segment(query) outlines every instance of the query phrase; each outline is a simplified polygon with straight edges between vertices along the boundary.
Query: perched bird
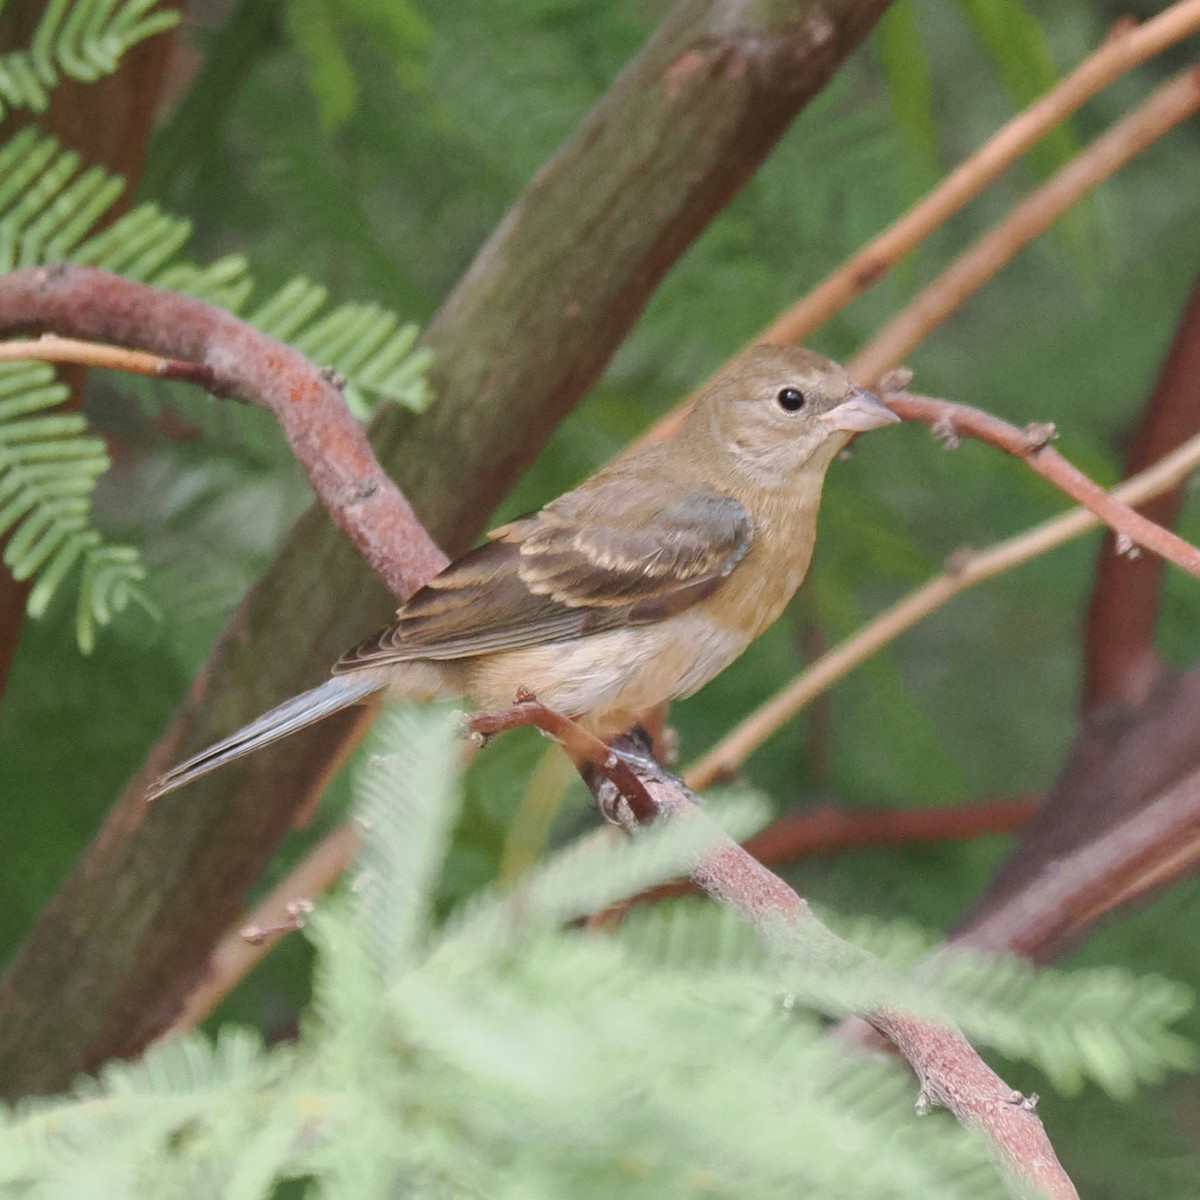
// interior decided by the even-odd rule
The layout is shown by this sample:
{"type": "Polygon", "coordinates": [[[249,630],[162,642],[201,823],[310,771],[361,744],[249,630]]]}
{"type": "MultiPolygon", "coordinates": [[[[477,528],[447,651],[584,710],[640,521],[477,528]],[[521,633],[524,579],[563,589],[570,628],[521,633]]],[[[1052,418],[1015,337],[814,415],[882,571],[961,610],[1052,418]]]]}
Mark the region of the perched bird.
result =
{"type": "Polygon", "coordinates": [[[804,578],[812,554],[820,495],[827,468],[852,436],[899,419],[874,396],[851,382],[842,367],[803,348],[766,346],[749,350],[699,396],[677,433],[663,441],[629,449],[576,488],[543,507],[492,532],[492,540],[454,561],[399,609],[394,624],[343,656],[329,681],[286,702],[162,776],[147,794],[152,799],[377,692],[416,699],[466,695],[483,708],[507,707],[521,688],[604,739],[620,735],[659,702],[692,694],[732,662],[782,611],[804,578]]]}

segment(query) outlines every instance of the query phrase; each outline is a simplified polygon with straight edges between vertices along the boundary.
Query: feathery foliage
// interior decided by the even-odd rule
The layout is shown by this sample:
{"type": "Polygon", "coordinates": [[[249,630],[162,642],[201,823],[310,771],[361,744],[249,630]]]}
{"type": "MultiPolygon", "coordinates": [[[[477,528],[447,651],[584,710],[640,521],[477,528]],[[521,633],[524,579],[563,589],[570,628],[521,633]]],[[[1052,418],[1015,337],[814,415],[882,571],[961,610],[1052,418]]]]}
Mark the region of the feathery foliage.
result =
{"type": "MultiPolygon", "coordinates": [[[[5,365],[0,374],[0,537],[11,533],[3,559],[18,580],[38,577],[27,607],[31,615],[42,616],[56,591],[78,566],[75,633],[84,653],[93,648],[97,628],[135,599],[149,614],[158,611],[139,586],[147,571],[134,546],[109,544],[92,526],[90,499],[98,477],[110,466],[102,442],[87,435],[82,414],[49,413],[69,396],[47,367],[5,365]]],[[[99,167],[84,168],[81,156],[28,126],[0,146],[0,272],[54,261],[74,261],[195,295],[237,311],[245,308],[255,287],[242,256],[225,256],[202,268],[177,257],[191,234],[191,223],[141,203],[99,233],[91,232],[124,191],[124,181],[99,167]]],[[[260,329],[290,342],[315,361],[331,367],[345,381],[343,393],[353,414],[365,420],[381,400],[420,409],[430,400],[424,376],[430,352],[416,349],[417,328],[379,306],[364,303],[327,307],[328,288],[297,277],[260,302],[247,318],[260,329]]],[[[148,400],[166,394],[205,424],[213,406],[189,396],[187,387],[139,380],[133,388],[148,400]]],[[[69,11],[63,28],[84,28],[97,6],[82,3],[69,11]]],[[[239,425],[262,444],[260,414],[252,414],[239,425]]],[[[128,4],[114,29],[141,29],[154,21],[130,24],[128,4]]]]}
{"type": "MultiPolygon", "coordinates": [[[[847,1060],[846,1048],[826,1038],[815,1012],[841,1010],[846,988],[829,961],[814,956],[803,1007],[780,986],[795,964],[765,952],[727,912],[689,904],[639,914],[617,937],[601,937],[563,928],[562,920],[679,872],[704,848],[704,822],[669,821],[632,842],[590,839],[558,855],[507,891],[478,898],[462,913],[439,924],[432,899],[460,805],[458,719],[444,708],[394,709],[379,723],[375,749],[359,773],[357,816],[363,846],[354,883],[312,921],[319,966],[313,1008],[297,1045],[264,1051],[251,1036],[226,1029],[212,1045],[195,1034],[154,1047],[141,1062],[111,1065],[69,1098],[28,1103],[0,1121],[0,1187],[33,1199],[68,1194],[87,1180],[115,1199],[206,1194],[257,1200],[286,1178],[308,1178],[317,1196],[442,1196],[501,1190],[506,1195],[684,1196],[801,1194],[818,1197],[1001,1197],[1005,1189],[976,1139],[949,1121],[916,1118],[913,1082],[899,1065],[847,1060]]],[[[935,1002],[961,1008],[955,989],[981,996],[999,980],[1011,1007],[1005,1029],[1030,1025],[1044,1015],[1022,1006],[1041,982],[975,959],[970,986],[931,981],[935,1002]]],[[[1091,1018],[1070,1008],[1057,1016],[1064,1039],[1091,1018]]],[[[997,1009],[976,1024],[997,1027],[997,1009]]]]}
{"type": "Polygon", "coordinates": [[[41,617],[62,581],[77,567],[82,568],[76,603],[76,638],[85,653],[93,648],[96,629],[135,600],[153,615],[156,610],[139,585],[145,576],[145,568],[134,547],[108,544],[90,523],[91,495],[97,478],[111,465],[103,440],[86,434],[83,414],[51,411],[67,400],[68,390],[45,363],[0,363],[0,539],[4,539],[3,562],[16,580],[38,579],[27,600],[27,612],[41,617]]]}
{"type": "Polygon", "coordinates": [[[155,8],[159,0],[49,0],[28,49],[0,55],[0,119],[12,108],[28,108],[38,112],[46,110],[52,89],[64,77],[88,83],[115,71],[122,56],[137,43],[178,23],[179,15],[175,10],[155,8]]]}

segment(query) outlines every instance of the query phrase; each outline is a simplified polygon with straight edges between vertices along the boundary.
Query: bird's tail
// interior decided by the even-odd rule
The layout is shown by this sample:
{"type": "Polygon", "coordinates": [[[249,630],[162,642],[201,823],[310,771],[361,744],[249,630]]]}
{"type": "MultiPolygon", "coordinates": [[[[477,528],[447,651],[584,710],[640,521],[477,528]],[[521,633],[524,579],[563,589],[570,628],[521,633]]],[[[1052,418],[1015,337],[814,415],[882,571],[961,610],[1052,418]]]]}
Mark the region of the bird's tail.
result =
{"type": "Polygon", "coordinates": [[[154,800],[229,762],[289,735],[336,712],[360,702],[382,689],[384,683],[375,671],[334,677],[270,710],[249,724],[174,767],[156,780],[146,792],[146,801],[154,800]]]}

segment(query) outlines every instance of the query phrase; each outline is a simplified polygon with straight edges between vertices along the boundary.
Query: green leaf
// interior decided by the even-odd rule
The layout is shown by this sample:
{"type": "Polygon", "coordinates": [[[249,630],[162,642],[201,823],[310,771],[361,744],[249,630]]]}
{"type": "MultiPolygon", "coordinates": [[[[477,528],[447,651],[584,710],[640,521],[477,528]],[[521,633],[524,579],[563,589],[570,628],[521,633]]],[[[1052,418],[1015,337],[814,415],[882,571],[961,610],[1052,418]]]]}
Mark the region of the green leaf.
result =
{"type": "Polygon", "coordinates": [[[877,28],[875,44],[884,69],[896,125],[928,167],[936,169],[939,164],[938,134],[932,106],[933,87],[931,71],[922,41],[912,0],[900,0],[888,7],[877,28]]]}
{"type": "MultiPolygon", "coordinates": [[[[1058,83],[1061,77],[1052,55],[1041,23],[1022,0],[956,0],[992,58],[1002,83],[1018,106],[1025,107],[1058,83]]],[[[1030,161],[1037,175],[1045,180],[1067,164],[1080,150],[1080,142],[1069,117],[1051,130],[1030,152],[1030,161]]],[[[1060,219],[1058,226],[1078,268],[1088,277],[1092,274],[1090,250],[1096,242],[1095,218],[1091,202],[1085,199],[1076,205],[1060,219]]]]}
{"type": "Polygon", "coordinates": [[[92,82],[115,71],[125,53],[140,42],[177,24],[181,16],[175,9],[156,7],[157,0],[52,0],[46,6],[29,49],[0,55],[0,118],[11,108],[28,108],[40,113],[47,108],[51,92],[63,76],[82,82],[92,82]]]}

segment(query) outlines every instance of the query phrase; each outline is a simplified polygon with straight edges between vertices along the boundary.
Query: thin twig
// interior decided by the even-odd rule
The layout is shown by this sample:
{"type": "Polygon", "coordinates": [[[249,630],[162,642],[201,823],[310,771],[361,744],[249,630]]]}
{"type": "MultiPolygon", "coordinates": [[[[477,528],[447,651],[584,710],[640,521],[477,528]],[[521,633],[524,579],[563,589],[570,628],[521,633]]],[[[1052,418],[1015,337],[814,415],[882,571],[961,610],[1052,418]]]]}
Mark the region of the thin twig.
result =
{"type": "Polygon", "coordinates": [[[878,283],[911,251],[991,183],[1038,141],[1121,75],[1200,28],[1200,0],[1189,0],[1169,7],[1141,26],[1122,21],[1105,42],[1057,85],[1005,125],[896,222],[833,272],[769,327],[759,340],[774,342],[800,342],[859,295],[878,283]]]}
{"type": "MultiPolygon", "coordinates": [[[[97,343],[149,352],[155,361],[152,373],[195,379],[218,395],[236,395],[272,411],[327,511],[397,597],[406,598],[446,564],[447,558],[428,535],[403,494],[379,464],[365,434],[327,373],[293,348],[253,328],[226,311],[201,300],[89,267],[58,266],[21,269],[5,275],[0,286],[0,334],[50,331],[97,343]]],[[[88,362],[97,363],[98,349],[91,347],[88,362]]],[[[55,341],[43,348],[54,353],[55,341]]]]}
{"type": "Polygon", "coordinates": [[[328,890],[349,867],[359,840],[352,824],[346,823],[334,829],[259,903],[238,930],[226,936],[213,952],[202,981],[190,994],[166,1034],[192,1029],[203,1022],[239,981],[245,978],[286,932],[297,927],[293,912],[297,901],[309,901],[328,890]],[[247,930],[267,931],[267,936],[247,937],[247,930]]]}
{"type": "Polygon", "coordinates": [[[1128,546],[1140,545],[1194,575],[1200,576],[1200,549],[1120,501],[1067,460],[1048,443],[1056,434],[1053,425],[1032,425],[1022,429],[979,409],[935,398],[906,393],[888,394],[888,403],[902,417],[928,423],[939,436],[954,438],[965,434],[995,446],[1023,460],[1033,470],[1100,517],[1128,546]]]}
{"type": "Polygon", "coordinates": [[[1145,101],[1100,136],[1055,175],[1016,206],[1005,220],[992,228],[905,306],[860,352],[847,367],[852,377],[868,385],[905,359],[912,349],[1027,245],[1077,201],[1180,122],[1200,111],[1200,69],[1194,66],[1155,90],[1145,101]]]}
{"type": "Polygon", "coordinates": [[[0,343],[0,362],[25,361],[40,361],[50,363],[67,363],[117,370],[160,378],[182,380],[195,383],[211,390],[218,385],[212,367],[117,346],[65,337],[47,333],[36,339],[0,343]]]}
{"type": "MultiPolygon", "coordinates": [[[[941,573],[884,612],[808,668],[797,679],[749,716],[690,768],[685,777],[691,787],[702,788],[737,769],[758,746],[815,697],[905,631],[963,591],[1080,536],[1101,522],[1089,509],[1077,508],[979,552],[956,553],[953,568],[941,573]]],[[[1111,496],[1128,505],[1137,504],[1177,485],[1200,464],[1200,434],[1171,454],[1113,490],[1111,496]]]]}

